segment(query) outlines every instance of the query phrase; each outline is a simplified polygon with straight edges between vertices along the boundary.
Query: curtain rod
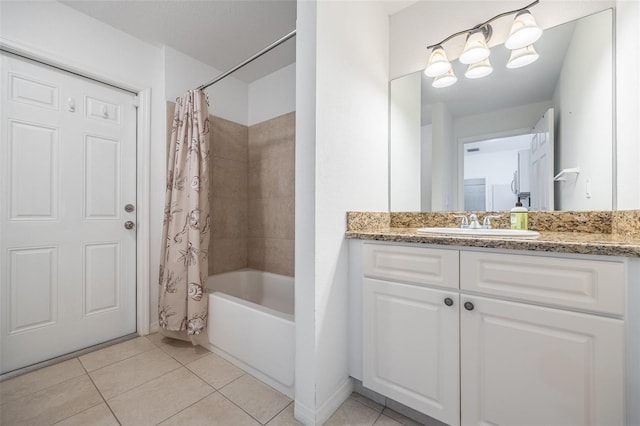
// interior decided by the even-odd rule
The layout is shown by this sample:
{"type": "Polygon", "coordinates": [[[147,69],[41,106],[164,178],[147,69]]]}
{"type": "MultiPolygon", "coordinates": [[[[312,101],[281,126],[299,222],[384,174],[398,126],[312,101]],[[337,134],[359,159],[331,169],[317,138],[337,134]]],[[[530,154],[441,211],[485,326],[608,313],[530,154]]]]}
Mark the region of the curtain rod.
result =
{"type": "Polygon", "coordinates": [[[229,75],[248,64],[283,43],[296,35],[296,30],[294,30],[261,50],[249,58],[223,73],[219,75],[209,82],[202,85],[197,88],[197,90],[203,90],[212,85],[220,81],[229,75]]]}

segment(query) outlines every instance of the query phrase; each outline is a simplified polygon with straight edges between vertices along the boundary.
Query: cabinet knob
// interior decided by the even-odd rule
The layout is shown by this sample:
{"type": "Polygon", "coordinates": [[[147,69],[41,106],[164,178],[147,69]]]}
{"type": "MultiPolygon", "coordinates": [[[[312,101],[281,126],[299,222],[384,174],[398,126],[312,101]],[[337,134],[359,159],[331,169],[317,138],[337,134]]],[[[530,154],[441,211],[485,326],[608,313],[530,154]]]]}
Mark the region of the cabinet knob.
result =
{"type": "Polygon", "coordinates": [[[448,297],[444,299],[444,302],[446,306],[452,306],[454,303],[453,299],[448,297]]]}
{"type": "Polygon", "coordinates": [[[465,302],[464,305],[465,309],[469,311],[473,310],[474,308],[474,306],[472,302],[465,302]]]}

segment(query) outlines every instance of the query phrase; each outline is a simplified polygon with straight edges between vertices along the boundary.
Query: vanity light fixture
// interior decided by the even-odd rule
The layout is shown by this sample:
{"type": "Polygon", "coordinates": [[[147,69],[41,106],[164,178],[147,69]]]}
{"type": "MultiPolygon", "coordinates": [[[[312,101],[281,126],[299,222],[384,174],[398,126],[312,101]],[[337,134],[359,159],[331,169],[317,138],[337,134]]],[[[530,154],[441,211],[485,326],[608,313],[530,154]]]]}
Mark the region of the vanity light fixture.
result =
{"type": "Polygon", "coordinates": [[[436,88],[442,88],[450,86],[457,82],[457,78],[454,73],[452,69],[449,69],[449,71],[439,76],[435,77],[431,85],[436,88]]]}
{"type": "Polygon", "coordinates": [[[513,50],[523,48],[532,44],[539,39],[542,34],[542,29],[538,27],[534,18],[528,10],[524,10],[519,12],[518,12],[512,24],[510,33],[504,44],[508,49],[513,50]]]}
{"type": "Polygon", "coordinates": [[[487,44],[491,37],[493,31],[490,23],[500,18],[511,15],[516,14],[508,38],[505,42],[505,46],[513,51],[506,68],[517,68],[530,64],[539,58],[532,44],[542,35],[542,29],[538,27],[532,15],[528,9],[541,1],[535,0],[527,6],[500,14],[472,28],[454,33],[438,43],[426,47],[432,50],[425,71],[425,75],[435,78],[432,84],[435,87],[445,87],[449,86],[457,81],[443,44],[459,35],[466,35],[467,37],[464,49],[459,56],[459,62],[470,65],[464,75],[468,78],[480,78],[490,74],[493,70],[488,58],[490,54],[490,50],[487,44]]]}
{"type": "Polygon", "coordinates": [[[474,63],[470,65],[465,73],[465,77],[472,79],[481,78],[487,76],[493,72],[493,68],[490,63],[488,56],[487,58],[479,62],[474,63]]]}
{"type": "Polygon", "coordinates": [[[489,25],[486,26],[470,33],[467,38],[464,49],[459,58],[460,62],[464,64],[474,64],[484,60],[490,56],[490,50],[487,45],[487,44],[492,32],[492,27],[489,25]]]}
{"type": "Polygon", "coordinates": [[[435,46],[429,58],[427,66],[424,71],[425,75],[431,77],[435,77],[447,73],[451,68],[451,64],[448,59],[445,50],[440,46],[435,46]]]}
{"type": "Polygon", "coordinates": [[[535,50],[533,45],[531,45],[518,49],[512,50],[508,61],[506,65],[507,68],[512,69],[522,67],[530,64],[534,62],[539,58],[539,54],[535,50]]]}

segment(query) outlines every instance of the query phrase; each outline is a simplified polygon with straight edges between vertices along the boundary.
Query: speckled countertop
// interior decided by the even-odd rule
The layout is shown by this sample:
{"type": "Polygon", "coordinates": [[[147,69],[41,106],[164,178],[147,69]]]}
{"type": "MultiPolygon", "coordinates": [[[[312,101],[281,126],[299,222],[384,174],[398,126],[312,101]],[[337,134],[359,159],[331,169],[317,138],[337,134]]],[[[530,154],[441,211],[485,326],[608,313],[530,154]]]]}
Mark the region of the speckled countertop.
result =
{"type": "MultiPolygon", "coordinates": [[[[530,229],[540,231],[540,237],[536,239],[527,239],[427,234],[420,234],[415,231],[420,227],[446,226],[455,228],[458,219],[453,218],[454,212],[444,213],[405,213],[348,212],[346,238],[368,240],[430,244],[465,247],[478,247],[503,249],[630,257],[640,257],[640,211],[601,212],[530,212],[530,229]]],[[[506,222],[496,221],[495,228],[506,228],[506,222]]]]}

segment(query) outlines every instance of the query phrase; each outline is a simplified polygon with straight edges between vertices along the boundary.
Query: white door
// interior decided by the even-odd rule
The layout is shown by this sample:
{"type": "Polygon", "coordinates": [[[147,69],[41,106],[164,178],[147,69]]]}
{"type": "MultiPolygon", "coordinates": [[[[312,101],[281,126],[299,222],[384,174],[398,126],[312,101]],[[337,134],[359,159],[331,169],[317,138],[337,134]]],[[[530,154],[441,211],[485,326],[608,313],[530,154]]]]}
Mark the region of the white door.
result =
{"type": "Polygon", "coordinates": [[[124,211],[126,204],[136,205],[136,113],[132,94],[2,53],[1,58],[0,231],[0,252],[1,308],[0,319],[1,373],[7,372],[131,333],[136,332],[135,289],[136,229],[125,229],[124,221],[135,221],[136,213],[124,211]]]}
{"type": "Polygon", "coordinates": [[[530,209],[534,211],[554,211],[554,184],[553,180],[554,172],[554,109],[550,107],[534,127],[531,149],[531,205],[530,209]]]}
{"type": "Polygon", "coordinates": [[[473,303],[461,309],[460,331],[461,341],[461,409],[463,425],[559,425],[624,425],[624,322],[621,320],[473,296],[461,296],[461,303],[473,303]]]}
{"type": "Polygon", "coordinates": [[[364,386],[450,425],[459,425],[459,321],[458,294],[417,286],[366,278],[363,282],[363,382],[364,386]]]}

